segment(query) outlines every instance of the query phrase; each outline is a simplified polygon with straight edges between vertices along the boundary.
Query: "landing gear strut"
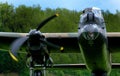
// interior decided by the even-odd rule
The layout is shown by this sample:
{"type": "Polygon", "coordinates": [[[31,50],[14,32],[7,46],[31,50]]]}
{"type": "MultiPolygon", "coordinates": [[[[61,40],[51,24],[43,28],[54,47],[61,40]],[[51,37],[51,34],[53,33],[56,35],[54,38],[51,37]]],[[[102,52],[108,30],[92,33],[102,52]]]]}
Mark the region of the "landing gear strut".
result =
{"type": "Polygon", "coordinates": [[[43,61],[45,62],[42,64],[35,64],[31,57],[27,59],[27,65],[29,68],[30,72],[30,76],[46,76],[46,67],[48,66],[52,67],[53,63],[51,57],[50,59],[46,61],[45,59],[45,55],[43,61]]]}

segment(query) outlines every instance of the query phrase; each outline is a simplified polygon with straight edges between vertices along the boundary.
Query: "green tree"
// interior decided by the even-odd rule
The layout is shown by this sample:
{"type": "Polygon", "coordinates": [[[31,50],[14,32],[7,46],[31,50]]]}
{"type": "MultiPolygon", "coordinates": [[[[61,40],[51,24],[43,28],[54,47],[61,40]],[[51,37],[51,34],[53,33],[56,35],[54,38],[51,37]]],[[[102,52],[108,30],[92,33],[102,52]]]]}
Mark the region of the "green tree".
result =
{"type": "Polygon", "coordinates": [[[11,29],[11,26],[13,23],[14,22],[12,18],[14,17],[14,10],[12,5],[8,5],[8,3],[0,3],[0,31],[11,31],[12,27],[11,29]]]}

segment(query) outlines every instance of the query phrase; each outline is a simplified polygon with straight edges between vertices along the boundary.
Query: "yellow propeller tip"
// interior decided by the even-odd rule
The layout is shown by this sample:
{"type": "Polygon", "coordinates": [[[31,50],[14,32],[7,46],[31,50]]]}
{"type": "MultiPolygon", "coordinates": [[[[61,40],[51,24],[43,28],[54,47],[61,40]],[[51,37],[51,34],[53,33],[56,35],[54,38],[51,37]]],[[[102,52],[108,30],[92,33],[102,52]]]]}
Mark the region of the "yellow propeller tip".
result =
{"type": "Polygon", "coordinates": [[[64,49],[64,47],[61,47],[60,50],[63,51],[64,49]]]}
{"type": "Polygon", "coordinates": [[[59,15],[57,12],[56,16],[58,17],[59,15]]]}
{"type": "Polygon", "coordinates": [[[14,61],[18,62],[18,60],[9,50],[9,53],[13,60],[16,60],[14,61]]]}

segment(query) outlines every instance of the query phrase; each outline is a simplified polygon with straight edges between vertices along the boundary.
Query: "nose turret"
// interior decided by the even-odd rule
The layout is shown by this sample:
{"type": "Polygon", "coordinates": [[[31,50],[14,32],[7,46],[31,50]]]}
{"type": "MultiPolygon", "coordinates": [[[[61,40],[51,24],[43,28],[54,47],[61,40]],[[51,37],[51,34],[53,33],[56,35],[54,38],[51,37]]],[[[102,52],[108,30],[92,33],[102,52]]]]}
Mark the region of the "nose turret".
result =
{"type": "Polygon", "coordinates": [[[99,27],[96,25],[88,24],[90,25],[86,25],[83,29],[82,32],[82,36],[87,40],[94,40],[98,37],[100,32],[99,31],[99,27]]]}

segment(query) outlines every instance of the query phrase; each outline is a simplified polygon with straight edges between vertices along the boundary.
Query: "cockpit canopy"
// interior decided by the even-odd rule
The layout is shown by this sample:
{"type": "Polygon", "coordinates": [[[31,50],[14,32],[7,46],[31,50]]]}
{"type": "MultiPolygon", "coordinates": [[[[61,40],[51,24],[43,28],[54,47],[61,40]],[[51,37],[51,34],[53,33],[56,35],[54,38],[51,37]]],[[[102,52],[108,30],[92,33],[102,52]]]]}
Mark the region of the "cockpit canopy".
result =
{"type": "Polygon", "coordinates": [[[101,10],[99,8],[93,7],[91,8],[85,8],[87,9],[83,10],[83,14],[86,13],[92,12],[96,15],[98,15],[102,16],[101,10]]]}
{"type": "Polygon", "coordinates": [[[87,8],[83,10],[83,15],[85,13],[92,12],[92,8],[87,8]]]}
{"type": "Polygon", "coordinates": [[[83,10],[83,14],[81,14],[80,24],[81,22],[81,24],[85,24],[90,23],[97,24],[101,25],[104,21],[102,14],[100,9],[95,7],[91,7],[93,8],[87,8],[83,10]]]}

